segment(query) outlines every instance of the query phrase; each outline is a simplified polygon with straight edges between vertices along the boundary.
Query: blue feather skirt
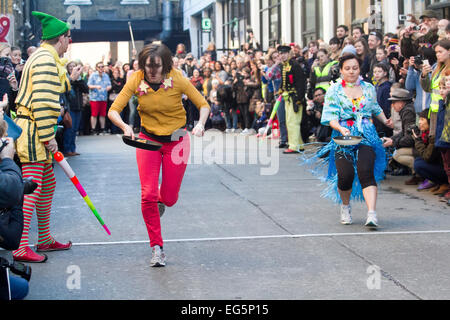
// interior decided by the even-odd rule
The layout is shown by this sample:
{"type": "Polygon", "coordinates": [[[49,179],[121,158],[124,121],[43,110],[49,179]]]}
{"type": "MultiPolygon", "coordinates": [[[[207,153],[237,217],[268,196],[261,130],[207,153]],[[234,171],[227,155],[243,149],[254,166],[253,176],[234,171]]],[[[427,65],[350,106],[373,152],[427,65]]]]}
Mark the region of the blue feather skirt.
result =
{"type": "MultiPolygon", "coordinates": [[[[387,165],[386,152],[372,122],[368,119],[363,119],[361,125],[362,131],[361,133],[356,124],[351,126],[344,120],[340,124],[350,130],[352,136],[362,136],[363,138],[360,144],[353,146],[341,146],[336,144],[332,138],[330,143],[329,143],[317,150],[317,149],[312,152],[305,152],[301,158],[301,165],[305,165],[309,168],[313,175],[317,177],[325,184],[325,188],[321,194],[322,198],[327,198],[338,204],[342,203],[341,199],[338,192],[338,178],[335,160],[335,155],[336,151],[342,152],[347,158],[352,160],[355,173],[350,200],[363,202],[364,200],[362,189],[357,172],[357,163],[359,147],[365,145],[372,147],[375,153],[374,174],[377,184],[385,178],[385,170],[387,165]]],[[[342,136],[340,132],[333,130],[332,137],[342,136]]]]}

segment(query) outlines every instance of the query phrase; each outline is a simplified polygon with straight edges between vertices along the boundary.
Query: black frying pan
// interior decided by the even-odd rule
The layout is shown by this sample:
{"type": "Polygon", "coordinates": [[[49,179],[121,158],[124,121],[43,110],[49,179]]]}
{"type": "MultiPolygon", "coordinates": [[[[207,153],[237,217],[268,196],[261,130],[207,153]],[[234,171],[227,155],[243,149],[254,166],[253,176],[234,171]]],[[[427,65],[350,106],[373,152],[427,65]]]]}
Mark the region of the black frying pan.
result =
{"type": "Polygon", "coordinates": [[[124,136],[126,135],[122,136],[123,142],[128,145],[133,147],[148,150],[155,151],[159,150],[162,146],[163,145],[159,143],[154,141],[138,138],[135,137],[133,140],[130,136],[124,136]]]}

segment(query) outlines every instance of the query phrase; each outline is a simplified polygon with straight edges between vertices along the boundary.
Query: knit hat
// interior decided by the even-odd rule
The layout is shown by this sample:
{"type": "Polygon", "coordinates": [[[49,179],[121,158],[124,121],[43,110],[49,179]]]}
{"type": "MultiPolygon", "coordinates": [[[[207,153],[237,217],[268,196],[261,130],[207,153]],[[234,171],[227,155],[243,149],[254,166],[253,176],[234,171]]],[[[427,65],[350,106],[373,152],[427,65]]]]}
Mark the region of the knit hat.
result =
{"type": "Polygon", "coordinates": [[[399,41],[398,36],[395,36],[389,39],[389,44],[388,44],[389,46],[394,45],[399,45],[399,41]]]}
{"type": "Polygon", "coordinates": [[[64,34],[70,30],[70,24],[62,21],[48,14],[36,11],[32,11],[32,15],[39,19],[42,25],[42,40],[46,40],[53,39],[64,34]]]}
{"type": "Polygon", "coordinates": [[[340,56],[342,57],[343,56],[348,54],[355,55],[356,57],[357,53],[355,47],[352,45],[346,45],[343,49],[340,56]]]}

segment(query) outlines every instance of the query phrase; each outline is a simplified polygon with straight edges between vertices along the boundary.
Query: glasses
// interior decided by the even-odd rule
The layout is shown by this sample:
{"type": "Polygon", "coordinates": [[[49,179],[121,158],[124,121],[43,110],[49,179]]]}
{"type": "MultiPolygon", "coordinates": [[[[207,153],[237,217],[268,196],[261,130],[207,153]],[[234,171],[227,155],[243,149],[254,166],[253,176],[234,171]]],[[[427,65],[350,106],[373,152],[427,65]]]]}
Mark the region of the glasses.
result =
{"type": "Polygon", "coordinates": [[[101,68],[100,69],[105,67],[103,66],[97,66],[97,68],[101,68]]]}
{"type": "Polygon", "coordinates": [[[144,66],[150,69],[157,68],[161,67],[161,65],[157,64],[147,64],[144,66]]]}
{"type": "Polygon", "coordinates": [[[316,94],[315,93],[314,98],[319,97],[325,95],[322,93],[318,93],[320,94],[316,94]]]}

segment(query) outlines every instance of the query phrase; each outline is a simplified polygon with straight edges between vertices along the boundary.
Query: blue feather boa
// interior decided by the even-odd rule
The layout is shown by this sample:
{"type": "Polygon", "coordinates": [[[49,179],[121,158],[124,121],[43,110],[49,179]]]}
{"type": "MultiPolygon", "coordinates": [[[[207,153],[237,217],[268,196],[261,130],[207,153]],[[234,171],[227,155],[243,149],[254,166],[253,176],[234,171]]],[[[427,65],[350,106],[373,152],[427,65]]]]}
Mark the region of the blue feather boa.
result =
{"type": "MultiPolygon", "coordinates": [[[[342,203],[338,190],[337,184],[338,180],[337,171],[335,163],[335,151],[342,151],[347,158],[353,160],[353,165],[355,172],[355,176],[352,189],[351,200],[356,201],[364,201],[361,184],[358,177],[356,165],[358,157],[359,146],[364,145],[372,147],[375,153],[374,175],[377,184],[385,178],[385,171],[387,164],[386,152],[372,122],[365,118],[362,122],[362,133],[358,130],[357,125],[349,126],[344,120],[340,125],[349,129],[352,136],[363,136],[363,140],[359,145],[353,146],[349,146],[343,147],[336,144],[333,140],[318,151],[313,154],[305,153],[302,157],[301,164],[310,167],[312,173],[324,183],[326,183],[326,187],[321,194],[322,197],[327,198],[338,204],[342,203]]],[[[339,132],[333,129],[332,138],[342,135],[339,132]]]]}

